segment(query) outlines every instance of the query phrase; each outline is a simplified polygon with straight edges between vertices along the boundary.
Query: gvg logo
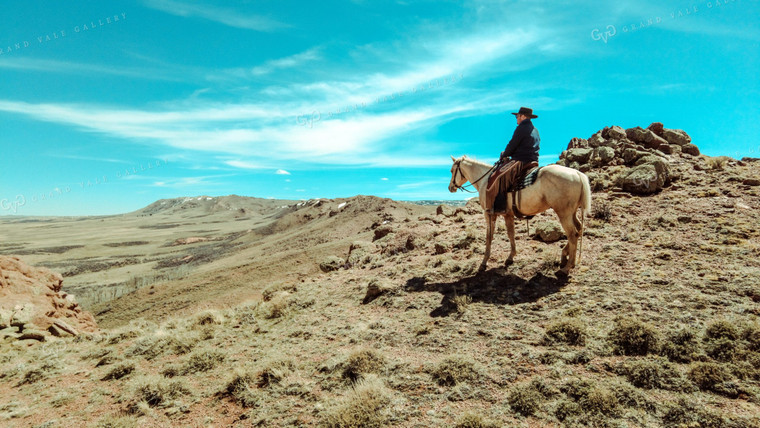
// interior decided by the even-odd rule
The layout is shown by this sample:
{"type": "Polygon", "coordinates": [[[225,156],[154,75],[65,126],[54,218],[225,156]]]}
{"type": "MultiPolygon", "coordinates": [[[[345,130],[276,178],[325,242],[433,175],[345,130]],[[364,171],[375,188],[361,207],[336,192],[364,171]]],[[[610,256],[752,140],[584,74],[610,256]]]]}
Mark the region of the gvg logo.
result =
{"type": "Polygon", "coordinates": [[[600,31],[599,29],[595,29],[591,31],[591,36],[593,40],[602,40],[606,44],[610,38],[616,35],[617,33],[616,27],[613,25],[607,25],[604,32],[600,31]]]}

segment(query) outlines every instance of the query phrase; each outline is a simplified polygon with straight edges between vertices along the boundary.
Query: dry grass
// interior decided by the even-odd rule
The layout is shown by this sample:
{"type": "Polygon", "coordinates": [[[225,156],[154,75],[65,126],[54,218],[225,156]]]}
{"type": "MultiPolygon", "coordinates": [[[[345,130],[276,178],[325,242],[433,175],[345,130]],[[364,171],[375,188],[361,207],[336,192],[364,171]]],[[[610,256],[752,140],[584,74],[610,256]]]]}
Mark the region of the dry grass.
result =
{"type": "Polygon", "coordinates": [[[361,379],[364,375],[372,373],[377,373],[382,370],[386,363],[385,359],[381,353],[373,349],[366,348],[357,350],[351,353],[345,362],[342,374],[344,378],[354,381],[361,379]]]}
{"type": "Polygon", "coordinates": [[[131,361],[127,361],[118,364],[114,367],[108,371],[108,373],[101,380],[116,380],[121,379],[129,375],[135,371],[136,367],[135,363],[131,361]]]}
{"type": "Polygon", "coordinates": [[[132,411],[136,412],[140,403],[144,403],[151,407],[167,407],[173,404],[173,401],[182,397],[188,396],[191,392],[184,381],[180,380],[167,380],[163,378],[155,376],[144,376],[134,381],[133,388],[133,394],[132,411]]]}
{"type": "Polygon", "coordinates": [[[257,376],[253,373],[249,371],[239,371],[234,374],[231,380],[227,381],[225,389],[220,393],[223,395],[229,396],[244,408],[250,408],[256,406],[256,405],[260,399],[257,393],[256,384],[258,383],[257,376]]]}
{"type": "Polygon", "coordinates": [[[475,380],[479,375],[479,371],[475,363],[470,359],[462,355],[453,355],[443,359],[429,371],[435,381],[442,386],[453,386],[465,381],[475,380]]]}
{"type": "Polygon", "coordinates": [[[389,407],[392,400],[392,394],[382,382],[377,377],[367,377],[359,382],[342,398],[325,411],[321,425],[327,428],[338,428],[385,427],[391,419],[392,415],[389,407]]]}

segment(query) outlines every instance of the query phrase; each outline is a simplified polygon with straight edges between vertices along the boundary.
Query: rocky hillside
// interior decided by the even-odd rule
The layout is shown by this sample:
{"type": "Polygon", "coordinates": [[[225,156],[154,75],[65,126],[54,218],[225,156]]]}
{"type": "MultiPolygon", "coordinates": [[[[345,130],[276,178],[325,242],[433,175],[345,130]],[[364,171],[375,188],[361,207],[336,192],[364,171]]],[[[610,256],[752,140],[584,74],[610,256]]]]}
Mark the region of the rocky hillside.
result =
{"type": "MultiPolygon", "coordinates": [[[[662,151],[631,139],[624,130],[609,128],[562,155],[597,178],[579,266],[568,278],[556,277],[562,240],[544,243],[533,225],[518,224],[515,264],[503,267],[509,248],[503,226],[496,238],[488,271],[477,273],[484,246],[484,219],[476,205],[424,207],[371,197],[310,201],[240,238],[234,253],[183,279],[158,283],[112,301],[99,317],[101,332],[42,343],[32,340],[1,342],[0,356],[0,423],[6,426],[323,426],[328,427],[395,426],[491,427],[512,426],[760,427],[760,230],[760,194],[755,183],[757,162],[662,151]],[[650,155],[666,166],[668,179],[652,193],[623,187],[625,177],[650,155]]],[[[552,212],[538,216],[539,223],[557,224],[552,212]]]]}
{"type": "Polygon", "coordinates": [[[5,342],[15,340],[19,341],[32,340],[43,342],[52,337],[76,336],[82,333],[97,333],[98,329],[93,317],[89,312],[83,311],[73,297],[62,290],[63,277],[44,268],[30,267],[18,258],[0,256],[0,337],[5,342]]]}

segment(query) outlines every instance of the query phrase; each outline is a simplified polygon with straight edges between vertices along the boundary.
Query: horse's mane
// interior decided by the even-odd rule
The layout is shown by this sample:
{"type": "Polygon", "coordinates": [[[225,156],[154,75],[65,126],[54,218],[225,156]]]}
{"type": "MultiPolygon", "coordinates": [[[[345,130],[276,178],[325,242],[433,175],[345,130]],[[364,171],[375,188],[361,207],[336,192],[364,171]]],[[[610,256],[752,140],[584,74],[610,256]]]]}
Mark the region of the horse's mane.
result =
{"type": "Polygon", "coordinates": [[[462,158],[464,161],[465,159],[472,163],[480,166],[484,166],[489,167],[493,165],[491,165],[486,163],[470,157],[466,155],[465,154],[462,158]]]}

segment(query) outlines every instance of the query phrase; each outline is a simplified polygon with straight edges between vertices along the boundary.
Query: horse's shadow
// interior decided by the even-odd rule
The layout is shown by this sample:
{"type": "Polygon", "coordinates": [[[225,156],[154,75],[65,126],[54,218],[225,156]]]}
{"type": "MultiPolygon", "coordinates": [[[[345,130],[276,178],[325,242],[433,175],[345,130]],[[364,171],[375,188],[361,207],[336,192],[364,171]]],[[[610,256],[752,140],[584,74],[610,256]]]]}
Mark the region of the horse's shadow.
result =
{"type": "Polygon", "coordinates": [[[405,285],[405,292],[412,292],[430,291],[442,293],[441,305],[429,314],[433,317],[447,316],[460,310],[461,301],[457,296],[468,296],[472,302],[480,302],[493,304],[512,305],[535,302],[542,297],[557,293],[567,282],[567,277],[559,275],[555,278],[536,273],[532,278],[526,280],[516,275],[507,272],[503,269],[493,269],[448,282],[427,282],[424,277],[415,277],[408,280],[405,285]]]}

